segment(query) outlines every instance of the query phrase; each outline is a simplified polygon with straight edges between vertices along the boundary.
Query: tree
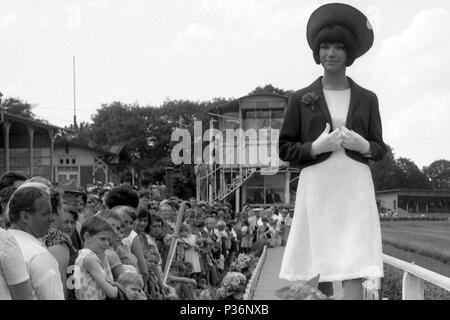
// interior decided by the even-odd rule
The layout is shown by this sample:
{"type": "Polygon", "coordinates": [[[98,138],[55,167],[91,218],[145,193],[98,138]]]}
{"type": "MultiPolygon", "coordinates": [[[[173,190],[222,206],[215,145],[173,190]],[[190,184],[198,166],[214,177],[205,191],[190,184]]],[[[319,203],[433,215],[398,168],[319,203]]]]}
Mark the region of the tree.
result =
{"type": "Polygon", "coordinates": [[[374,162],[370,161],[369,166],[371,170],[374,183],[375,190],[385,190],[390,189],[399,188],[402,178],[402,173],[397,164],[394,155],[392,147],[387,144],[388,151],[381,161],[374,162]]]}
{"type": "Polygon", "coordinates": [[[401,174],[399,178],[399,183],[398,188],[412,188],[427,189],[431,189],[432,187],[431,183],[430,183],[425,175],[417,166],[414,162],[409,159],[402,157],[396,160],[397,167],[399,168],[401,174]]]}
{"type": "Polygon", "coordinates": [[[250,94],[264,93],[268,93],[280,95],[288,97],[294,92],[291,90],[286,90],[288,91],[272,86],[274,85],[268,84],[262,87],[259,86],[249,93],[250,94]]]}
{"type": "Polygon", "coordinates": [[[424,173],[427,178],[435,189],[450,189],[450,161],[443,159],[437,160],[431,163],[430,165],[423,168],[424,173]]]}
{"type": "Polygon", "coordinates": [[[128,149],[134,156],[134,160],[143,159],[148,153],[148,143],[146,137],[146,121],[139,113],[139,105],[129,105],[118,102],[114,102],[109,104],[103,104],[101,109],[97,110],[96,114],[92,116],[92,122],[85,134],[99,146],[108,147],[117,144],[126,144],[128,149]]]}
{"type": "Polygon", "coordinates": [[[7,98],[1,102],[1,107],[3,107],[6,112],[23,117],[29,119],[33,119],[33,120],[37,119],[35,114],[34,114],[32,110],[35,106],[18,98],[7,98]]]}

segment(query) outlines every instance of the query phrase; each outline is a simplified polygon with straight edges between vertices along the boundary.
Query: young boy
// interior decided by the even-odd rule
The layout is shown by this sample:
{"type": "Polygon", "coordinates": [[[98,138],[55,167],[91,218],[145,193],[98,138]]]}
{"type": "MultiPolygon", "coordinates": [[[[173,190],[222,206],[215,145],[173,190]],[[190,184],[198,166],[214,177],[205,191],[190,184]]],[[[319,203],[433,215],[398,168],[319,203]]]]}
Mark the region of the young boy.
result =
{"type": "Polygon", "coordinates": [[[123,288],[128,299],[131,300],[148,300],[144,292],[144,283],[141,275],[137,273],[133,272],[124,272],[118,277],[117,281],[123,288]]]}

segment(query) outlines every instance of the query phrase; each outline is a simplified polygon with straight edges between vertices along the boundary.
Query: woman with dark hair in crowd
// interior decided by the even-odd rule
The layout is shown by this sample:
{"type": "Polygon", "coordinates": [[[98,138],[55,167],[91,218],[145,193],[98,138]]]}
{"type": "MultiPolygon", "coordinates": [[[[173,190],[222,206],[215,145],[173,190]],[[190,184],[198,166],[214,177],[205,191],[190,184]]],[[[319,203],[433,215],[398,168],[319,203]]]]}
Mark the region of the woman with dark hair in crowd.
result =
{"type": "Polygon", "coordinates": [[[66,233],[66,231],[74,230],[74,217],[70,212],[66,212],[63,208],[62,199],[62,191],[58,189],[52,189],[50,197],[52,209],[52,212],[55,218],[51,226],[47,235],[42,239],[48,250],[55,258],[58,263],[62,283],[66,299],[75,300],[75,293],[74,288],[67,288],[67,278],[71,276],[73,272],[69,267],[74,265],[77,255],[77,250],[73,245],[70,237],[71,233],[66,233]]]}
{"type": "Polygon", "coordinates": [[[148,268],[148,279],[147,283],[148,293],[150,300],[162,300],[165,295],[165,289],[162,281],[161,266],[161,259],[155,242],[148,233],[151,220],[150,214],[146,207],[139,208],[137,218],[134,227],[134,231],[137,233],[142,246],[144,255],[148,268]]]}

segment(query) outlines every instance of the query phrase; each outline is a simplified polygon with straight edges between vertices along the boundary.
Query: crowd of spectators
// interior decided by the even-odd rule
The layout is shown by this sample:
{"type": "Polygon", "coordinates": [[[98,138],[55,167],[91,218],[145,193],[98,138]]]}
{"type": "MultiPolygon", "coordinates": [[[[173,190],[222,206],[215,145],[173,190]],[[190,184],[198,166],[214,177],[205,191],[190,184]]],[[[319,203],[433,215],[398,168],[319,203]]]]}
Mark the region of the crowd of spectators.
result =
{"type": "Polygon", "coordinates": [[[292,219],[289,207],[273,208],[252,208],[247,205],[239,212],[234,212],[230,203],[214,203],[197,202],[195,198],[183,199],[165,195],[165,187],[137,189],[127,185],[92,188],[86,191],[64,184],[54,186],[46,179],[39,177],[29,178],[18,172],[7,172],[0,177],[0,200],[2,212],[0,216],[0,299],[28,299],[49,300],[58,299],[85,300],[126,299],[130,300],[215,299],[240,299],[245,285],[265,246],[285,245],[292,219]]]}

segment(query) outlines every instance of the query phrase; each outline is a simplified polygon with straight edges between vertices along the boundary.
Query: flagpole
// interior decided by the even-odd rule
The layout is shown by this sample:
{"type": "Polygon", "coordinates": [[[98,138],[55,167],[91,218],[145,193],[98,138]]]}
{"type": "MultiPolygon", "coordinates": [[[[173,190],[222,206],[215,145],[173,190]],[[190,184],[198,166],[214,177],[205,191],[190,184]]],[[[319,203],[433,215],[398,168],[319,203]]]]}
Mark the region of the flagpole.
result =
{"type": "Polygon", "coordinates": [[[75,56],[73,56],[73,105],[74,109],[73,120],[74,123],[73,124],[75,129],[77,128],[76,115],[76,93],[75,76],[75,56]]]}

